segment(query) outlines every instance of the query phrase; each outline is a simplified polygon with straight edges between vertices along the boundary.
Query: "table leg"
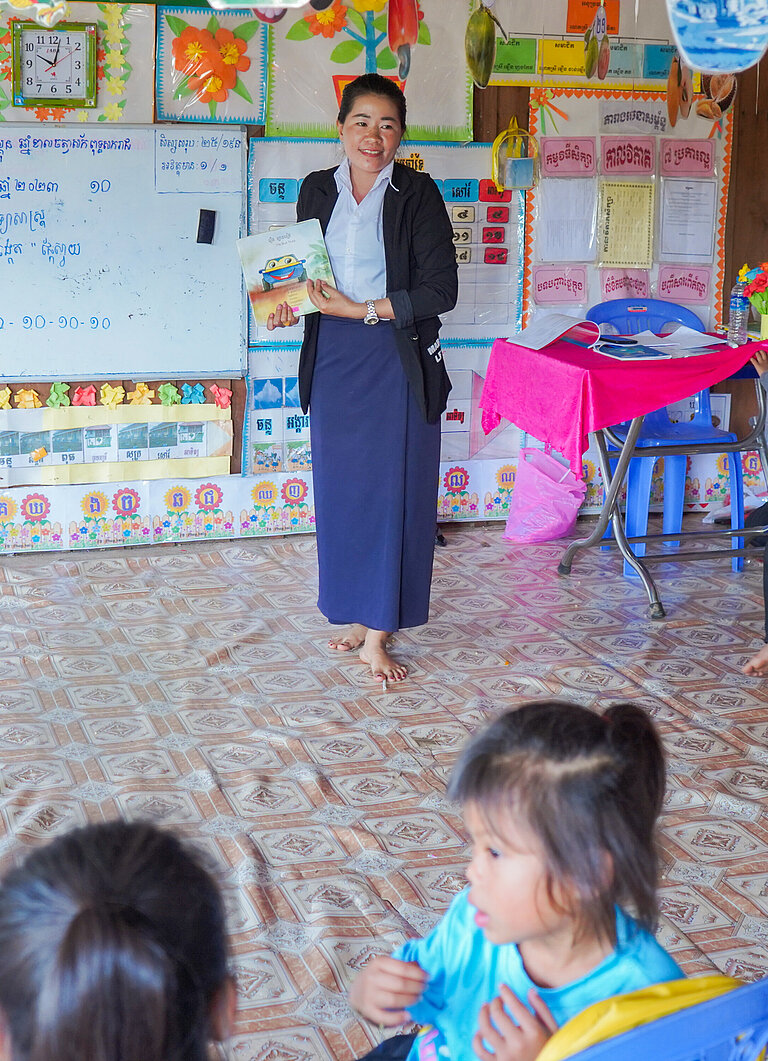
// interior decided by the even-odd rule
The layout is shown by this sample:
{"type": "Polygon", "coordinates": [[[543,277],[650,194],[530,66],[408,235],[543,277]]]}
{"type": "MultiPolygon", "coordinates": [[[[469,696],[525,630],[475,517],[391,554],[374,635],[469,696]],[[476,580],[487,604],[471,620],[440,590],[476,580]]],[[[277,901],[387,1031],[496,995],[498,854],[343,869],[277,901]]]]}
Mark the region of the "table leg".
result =
{"type": "Polygon", "coordinates": [[[663,618],[665,614],[656,586],[646,567],[630,548],[625,534],[618,503],[620,491],[625,479],[636,441],[643,423],[644,415],[632,419],[624,444],[619,452],[615,474],[611,474],[607,450],[602,431],[595,432],[605,490],[604,502],[596,526],[589,536],[572,542],[567,548],[557,568],[559,575],[570,575],[574,555],[580,549],[599,544],[610,520],[618,547],[622,555],[636,571],[644,586],[649,600],[651,619],[663,618]]]}

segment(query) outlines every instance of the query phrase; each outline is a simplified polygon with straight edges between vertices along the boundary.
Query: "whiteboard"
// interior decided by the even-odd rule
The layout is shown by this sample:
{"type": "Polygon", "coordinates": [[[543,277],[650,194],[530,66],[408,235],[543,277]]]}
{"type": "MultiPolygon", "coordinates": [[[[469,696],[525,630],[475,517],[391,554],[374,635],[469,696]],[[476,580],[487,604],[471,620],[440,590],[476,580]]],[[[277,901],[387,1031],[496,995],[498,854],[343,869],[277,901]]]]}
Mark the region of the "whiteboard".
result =
{"type": "Polygon", "coordinates": [[[246,135],[244,129],[212,124],[200,130],[170,125],[85,128],[73,125],[45,128],[14,124],[0,127],[0,380],[56,379],[225,377],[244,374],[244,325],[246,308],[236,241],[244,232],[246,135]],[[213,220],[212,242],[198,242],[198,231],[213,220]]]}

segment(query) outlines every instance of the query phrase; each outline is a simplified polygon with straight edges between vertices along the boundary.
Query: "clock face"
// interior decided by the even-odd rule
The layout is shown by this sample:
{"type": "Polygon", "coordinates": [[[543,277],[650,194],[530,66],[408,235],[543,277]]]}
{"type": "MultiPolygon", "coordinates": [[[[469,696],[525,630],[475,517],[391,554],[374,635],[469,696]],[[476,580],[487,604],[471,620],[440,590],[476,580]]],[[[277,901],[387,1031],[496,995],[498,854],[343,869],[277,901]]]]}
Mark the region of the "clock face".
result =
{"type": "Polygon", "coordinates": [[[95,54],[96,38],[95,25],[61,23],[53,29],[47,29],[36,24],[14,22],[13,56],[14,106],[40,105],[67,107],[96,106],[95,54]]]}

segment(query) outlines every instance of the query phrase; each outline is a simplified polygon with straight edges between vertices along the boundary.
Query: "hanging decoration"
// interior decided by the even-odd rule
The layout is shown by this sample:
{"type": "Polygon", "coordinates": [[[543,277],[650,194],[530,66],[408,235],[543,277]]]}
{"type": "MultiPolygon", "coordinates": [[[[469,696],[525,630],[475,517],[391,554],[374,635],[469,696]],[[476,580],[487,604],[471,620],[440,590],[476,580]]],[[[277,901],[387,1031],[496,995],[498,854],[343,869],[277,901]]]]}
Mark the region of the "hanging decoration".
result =
{"type": "Polygon", "coordinates": [[[768,47],[768,5],[754,0],[667,0],[667,9],[672,32],[683,62],[694,69],[708,73],[735,73],[749,68],[759,62],[768,47]]]}

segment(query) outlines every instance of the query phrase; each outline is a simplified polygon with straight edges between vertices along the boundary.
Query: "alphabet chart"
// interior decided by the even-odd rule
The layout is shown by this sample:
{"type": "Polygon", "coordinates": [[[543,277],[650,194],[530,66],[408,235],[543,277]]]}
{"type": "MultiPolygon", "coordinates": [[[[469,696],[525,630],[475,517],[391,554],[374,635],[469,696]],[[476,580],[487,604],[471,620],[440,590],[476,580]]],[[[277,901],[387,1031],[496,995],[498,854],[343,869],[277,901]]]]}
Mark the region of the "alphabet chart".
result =
{"type": "MultiPolygon", "coordinates": [[[[409,141],[401,145],[397,160],[432,176],[442,193],[452,225],[459,270],[459,297],[455,309],[443,316],[442,337],[489,341],[517,330],[521,319],[522,275],[524,248],[524,201],[522,192],[506,190],[499,194],[491,178],[491,145],[479,143],[458,145],[409,141]]],[[[330,140],[265,138],[252,140],[248,167],[249,233],[256,233],[294,222],[300,183],[307,172],[337,165],[344,159],[339,143],[330,140]]],[[[250,322],[250,345],[270,342],[270,333],[250,322]]]]}

